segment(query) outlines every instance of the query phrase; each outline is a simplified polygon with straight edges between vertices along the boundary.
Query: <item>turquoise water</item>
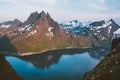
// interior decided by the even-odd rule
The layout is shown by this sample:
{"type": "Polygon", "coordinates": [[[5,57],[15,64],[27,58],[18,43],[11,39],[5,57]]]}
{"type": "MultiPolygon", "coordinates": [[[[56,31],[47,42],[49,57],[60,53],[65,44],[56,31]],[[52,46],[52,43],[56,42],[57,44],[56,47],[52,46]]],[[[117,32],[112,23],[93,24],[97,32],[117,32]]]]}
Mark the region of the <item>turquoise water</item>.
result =
{"type": "Polygon", "coordinates": [[[83,53],[75,53],[71,55],[72,54],[61,54],[55,55],[57,54],[40,55],[33,56],[20,58],[19,57],[7,56],[6,58],[8,62],[9,62],[19,75],[23,77],[26,80],[81,80],[83,76],[85,73],[86,72],[90,71],[91,70],[98,64],[100,60],[98,59],[96,59],[92,57],[87,53],[89,52],[85,52],[83,53]]]}

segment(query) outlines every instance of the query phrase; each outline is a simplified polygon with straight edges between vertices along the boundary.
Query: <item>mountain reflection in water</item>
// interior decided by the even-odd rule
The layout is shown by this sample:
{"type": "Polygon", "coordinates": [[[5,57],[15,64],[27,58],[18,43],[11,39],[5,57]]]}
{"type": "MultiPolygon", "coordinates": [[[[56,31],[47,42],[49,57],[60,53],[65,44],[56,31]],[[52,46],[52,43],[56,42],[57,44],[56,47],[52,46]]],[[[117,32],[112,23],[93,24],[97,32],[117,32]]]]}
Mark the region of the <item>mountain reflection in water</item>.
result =
{"type": "Polygon", "coordinates": [[[87,72],[94,68],[98,63],[101,59],[101,58],[105,56],[108,51],[108,49],[101,48],[99,49],[94,49],[96,50],[90,49],[73,49],[65,50],[67,49],[61,50],[50,51],[40,54],[31,55],[27,56],[19,57],[15,57],[7,56],[6,58],[13,67],[18,73],[21,76],[26,80],[81,80],[83,75],[87,72]]]}

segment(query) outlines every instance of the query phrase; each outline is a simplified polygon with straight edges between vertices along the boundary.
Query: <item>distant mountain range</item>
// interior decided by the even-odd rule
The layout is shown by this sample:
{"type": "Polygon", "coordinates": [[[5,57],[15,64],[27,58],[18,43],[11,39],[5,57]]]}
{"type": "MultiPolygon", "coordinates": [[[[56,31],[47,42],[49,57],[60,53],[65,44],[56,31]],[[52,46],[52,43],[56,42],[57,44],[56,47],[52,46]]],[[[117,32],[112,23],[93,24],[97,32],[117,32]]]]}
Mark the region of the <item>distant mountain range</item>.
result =
{"type": "MultiPolygon", "coordinates": [[[[81,23],[80,21],[76,20],[65,22],[60,24],[53,20],[49,14],[50,13],[45,13],[43,10],[41,13],[35,12],[31,13],[27,20],[23,23],[17,19],[13,20],[14,21],[9,21],[1,23],[0,24],[0,42],[2,39],[2,43],[3,45],[0,46],[0,52],[7,52],[7,51],[3,49],[1,49],[4,45],[5,44],[6,45],[6,42],[4,42],[4,39],[10,39],[8,40],[10,44],[8,44],[13,46],[16,47],[11,49],[17,49],[15,50],[10,50],[10,52],[13,52],[17,50],[18,53],[27,53],[36,52],[40,52],[57,49],[68,48],[85,48],[100,47],[110,47],[111,42],[113,38],[119,37],[120,31],[120,26],[112,19],[111,19],[108,21],[101,20],[103,21],[89,22],[81,23]]],[[[8,47],[5,46],[5,49],[7,48],[8,50],[10,47],[10,46],[8,47]]]]}

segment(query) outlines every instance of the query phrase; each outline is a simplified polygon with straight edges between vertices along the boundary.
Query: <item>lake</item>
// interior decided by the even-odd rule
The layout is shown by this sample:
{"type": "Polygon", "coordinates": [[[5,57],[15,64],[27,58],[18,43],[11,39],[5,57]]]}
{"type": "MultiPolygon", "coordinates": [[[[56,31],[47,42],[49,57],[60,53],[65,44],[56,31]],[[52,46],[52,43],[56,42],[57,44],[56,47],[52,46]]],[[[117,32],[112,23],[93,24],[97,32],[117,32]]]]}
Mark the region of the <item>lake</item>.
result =
{"type": "Polygon", "coordinates": [[[16,71],[18,74],[26,80],[82,80],[84,74],[89,71],[93,69],[106,54],[109,51],[104,49],[99,49],[97,50],[74,50],[64,50],[52,51],[40,54],[33,55],[21,57],[10,56],[6,56],[6,59],[16,71]]]}

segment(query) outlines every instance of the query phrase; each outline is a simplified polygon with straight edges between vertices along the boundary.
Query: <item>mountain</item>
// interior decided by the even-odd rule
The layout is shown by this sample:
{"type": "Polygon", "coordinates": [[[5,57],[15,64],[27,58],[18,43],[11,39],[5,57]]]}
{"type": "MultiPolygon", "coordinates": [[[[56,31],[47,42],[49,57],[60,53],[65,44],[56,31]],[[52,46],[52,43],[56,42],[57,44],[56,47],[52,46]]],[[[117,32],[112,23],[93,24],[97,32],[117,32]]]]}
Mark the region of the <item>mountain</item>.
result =
{"type": "Polygon", "coordinates": [[[93,70],[85,74],[87,75],[84,76],[84,80],[119,80],[120,78],[120,44],[119,46],[120,42],[120,38],[116,38],[118,39],[113,39],[112,43],[111,52],[106,56],[104,58],[93,70]]]}
{"type": "Polygon", "coordinates": [[[87,29],[89,28],[86,28],[90,26],[88,25],[92,22],[88,21],[90,22],[85,22],[83,23],[78,20],[74,20],[72,21],[67,21],[60,24],[62,28],[71,32],[77,35],[81,35],[85,36],[86,32],[87,34],[87,29]]]}
{"type": "Polygon", "coordinates": [[[110,48],[112,39],[116,38],[120,36],[119,34],[120,26],[116,24],[116,22],[112,19],[111,19],[108,21],[103,21],[105,20],[92,22],[91,21],[83,23],[77,20],[70,21],[59,24],[54,20],[51,17],[49,13],[45,13],[43,10],[40,14],[36,11],[32,13],[30,15],[24,23],[23,21],[23,23],[16,19],[12,21],[8,21],[6,22],[0,23],[0,38],[3,42],[4,35],[10,41],[8,42],[16,48],[15,52],[22,53],[29,53],[31,54],[35,52],[42,52],[50,50],[60,49],[67,48],[80,48],[99,47],[106,47],[110,48]]]}
{"type": "Polygon", "coordinates": [[[19,76],[18,75],[15,71],[5,59],[0,53],[0,80],[22,80],[24,79],[19,76]]]}
{"type": "Polygon", "coordinates": [[[115,37],[119,37],[118,33],[120,29],[120,26],[117,24],[116,23],[113,19],[108,20],[110,21],[103,21],[105,20],[92,22],[90,21],[85,23],[81,23],[81,22],[77,20],[69,21],[65,23],[65,22],[61,24],[62,28],[68,31],[68,32],[72,32],[74,34],[80,36],[78,35],[87,36],[91,37],[92,41],[92,46],[110,47],[111,45],[112,38],[113,40],[115,37]]]}
{"type": "Polygon", "coordinates": [[[0,23],[0,28],[4,28],[13,27],[21,27],[22,26],[22,22],[20,20],[16,19],[12,20],[14,21],[8,21],[0,23]]]}
{"type": "Polygon", "coordinates": [[[2,39],[2,36],[6,36],[10,39],[13,39],[20,34],[19,29],[20,28],[22,27],[23,23],[17,19],[12,20],[14,21],[8,21],[0,23],[0,35],[2,39]]]}
{"type": "Polygon", "coordinates": [[[28,52],[26,53],[33,52],[39,52],[51,50],[55,49],[68,48],[68,47],[73,48],[86,48],[91,46],[90,38],[88,37],[81,36],[77,36],[69,32],[67,34],[67,31],[61,28],[59,24],[55,21],[53,20],[49,14],[50,13],[45,13],[43,10],[41,13],[35,12],[31,13],[27,20],[24,22],[22,27],[18,28],[19,31],[18,32],[19,35],[13,39],[11,41],[12,44],[17,48],[18,52],[23,53],[28,52]]]}

